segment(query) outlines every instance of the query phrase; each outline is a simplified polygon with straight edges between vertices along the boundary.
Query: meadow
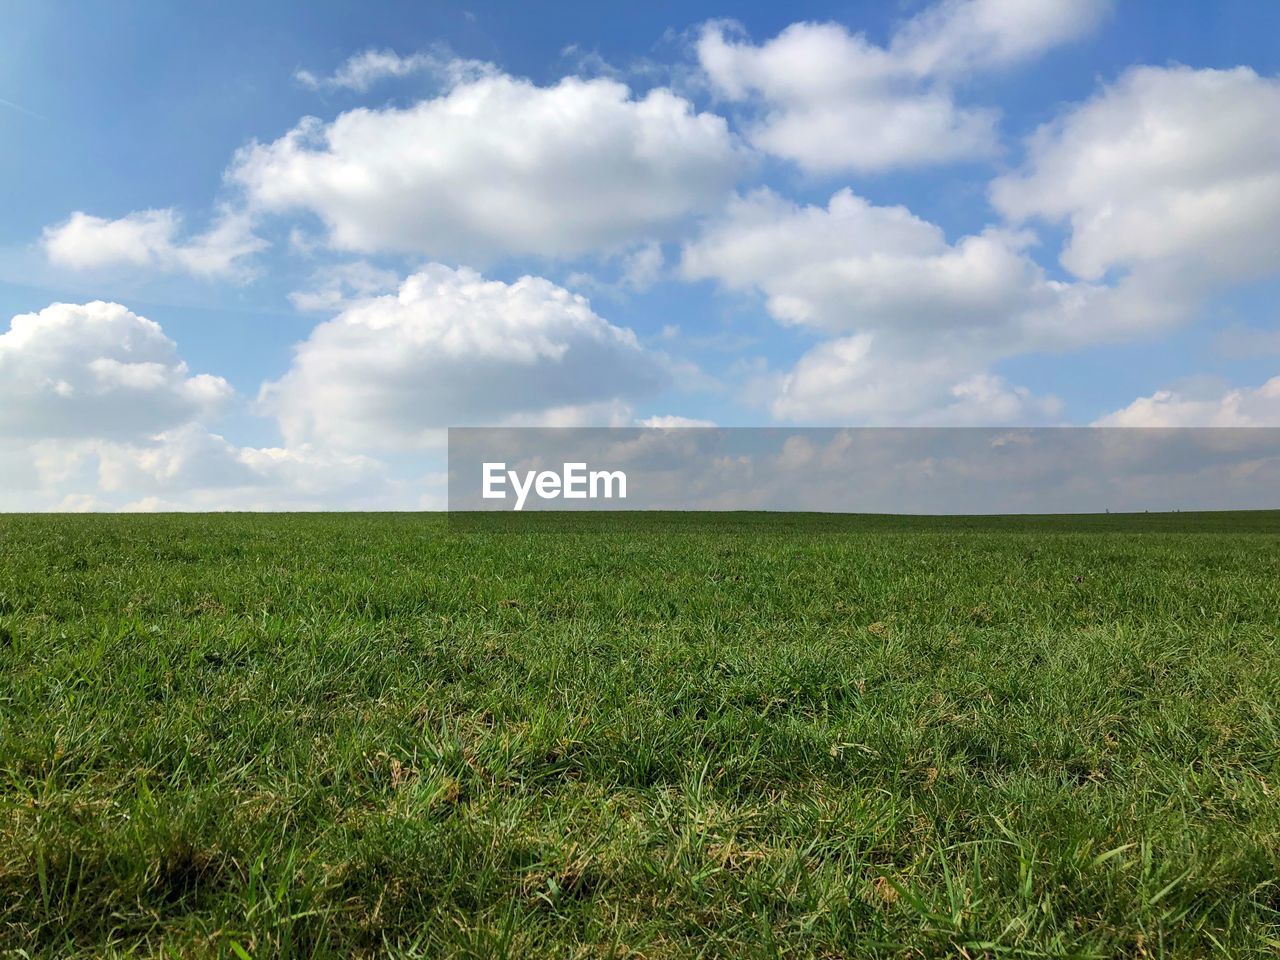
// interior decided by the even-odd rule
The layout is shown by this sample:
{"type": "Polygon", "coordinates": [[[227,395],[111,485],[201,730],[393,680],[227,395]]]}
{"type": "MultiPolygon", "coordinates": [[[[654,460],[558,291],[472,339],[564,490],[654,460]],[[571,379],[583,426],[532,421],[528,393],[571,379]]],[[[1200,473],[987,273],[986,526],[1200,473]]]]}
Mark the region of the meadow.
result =
{"type": "Polygon", "coordinates": [[[628,515],[562,529],[543,517],[518,530],[472,529],[421,514],[0,516],[0,957],[317,957],[1265,957],[1280,951],[1280,513],[1014,518],[628,515]]]}

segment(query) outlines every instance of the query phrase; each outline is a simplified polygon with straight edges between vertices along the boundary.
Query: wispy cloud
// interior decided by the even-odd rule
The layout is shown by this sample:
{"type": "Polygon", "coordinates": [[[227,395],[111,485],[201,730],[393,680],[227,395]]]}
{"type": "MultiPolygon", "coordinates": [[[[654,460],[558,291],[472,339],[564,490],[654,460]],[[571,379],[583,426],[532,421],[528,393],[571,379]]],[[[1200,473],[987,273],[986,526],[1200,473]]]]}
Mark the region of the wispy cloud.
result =
{"type": "Polygon", "coordinates": [[[21,113],[43,121],[49,121],[49,118],[43,115],[4,98],[0,98],[0,104],[21,113]]]}
{"type": "Polygon", "coordinates": [[[298,83],[313,90],[332,89],[345,89],[363,93],[382,80],[426,73],[452,85],[496,73],[496,68],[484,62],[453,57],[445,47],[439,47],[433,50],[402,56],[391,50],[368,49],[350,57],[330,76],[319,76],[309,70],[301,69],[295,71],[294,78],[298,83]]]}

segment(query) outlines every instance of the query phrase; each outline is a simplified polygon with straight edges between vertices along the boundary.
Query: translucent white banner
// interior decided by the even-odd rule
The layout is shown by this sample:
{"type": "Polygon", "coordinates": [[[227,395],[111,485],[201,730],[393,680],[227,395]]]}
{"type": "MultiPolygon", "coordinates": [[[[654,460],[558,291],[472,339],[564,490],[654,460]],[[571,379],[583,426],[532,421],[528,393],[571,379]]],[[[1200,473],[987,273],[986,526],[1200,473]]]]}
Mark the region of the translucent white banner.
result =
{"type": "Polygon", "coordinates": [[[449,511],[627,510],[718,511],[740,510],[910,514],[1037,514],[1271,509],[1280,506],[1280,429],[950,428],[462,428],[449,430],[449,511]]]}

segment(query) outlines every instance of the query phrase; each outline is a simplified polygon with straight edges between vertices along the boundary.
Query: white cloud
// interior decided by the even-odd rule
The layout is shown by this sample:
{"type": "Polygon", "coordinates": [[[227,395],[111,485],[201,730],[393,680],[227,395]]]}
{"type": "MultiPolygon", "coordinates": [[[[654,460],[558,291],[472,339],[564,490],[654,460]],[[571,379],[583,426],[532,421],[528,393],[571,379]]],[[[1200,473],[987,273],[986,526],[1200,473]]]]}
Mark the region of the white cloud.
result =
{"type": "Polygon", "coordinates": [[[167,502],[193,505],[262,502],[322,505],[326,503],[375,500],[384,492],[386,477],[385,465],[364,455],[327,451],[308,446],[292,448],[268,447],[240,447],[192,422],[142,441],[125,444],[96,443],[91,452],[97,457],[98,489],[105,494],[123,494],[134,501],[145,496],[162,496],[167,502]]]}
{"type": "Polygon", "coordinates": [[[584,271],[572,271],[565,279],[566,285],[589,294],[600,294],[612,299],[626,298],[630,294],[644,292],[662,279],[666,269],[666,261],[662,245],[656,241],[647,241],[623,252],[605,261],[614,267],[615,279],[611,280],[603,279],[596,274],[584,271]]]}
{"type": "Polygon", "coordinates": [[[891,52],[918,75],[953,75],[1015,64],[1032,58],[1062,44],[1080,39],[1093,31],[1112,7],[1111,0],[945,0],[904,23],[893,37],[891,52]]]}
{"type": "Polygon", "coordinates": [[[661,245],[653,240],[640,246],[623,257],[621,283],[631,291],[642,292],[652,286],[661,278],[665,264],[665,259],[661,245]]]}
{"type": "Polygon", "coordinates": [[[41,243],[49,260],[57,265],[78,269],[130,267],[189,273],[201,277],[247,277],[245,260],[266,247],[266,242],[253,234],[250,219],[246,213],[223,210],[208,232],[185,240],[179,239],[182,217],[171,208],[134,212],[114,221],[77,211],[64,223],[44,228],[41,243]]]}
{"type": "Polygon", "coordinates": [[[924,85],[908,77],[887,51],[835,24],[797,23],[760,47],[728,38],[719,24],[707,27],[698,43],[699,60],[717,93],[731,100],[759,100],[764,114],[749,127],[749,138],[755,147],[820,173],[885,170],[897,166],[919,166],[990,155],[995,150],[995,112],[959,107],[948,90],[924,85]]]}
{"type": "Polygon", "coordinates": [[[693,428],[710,428],[716,426],[715,422],[710,420],[686,417],[678,415],[657,415],[637,420],[638,425],[649,428],[670,429],[693,428]]]}
{"type": "Polygon", "coordinates": [[[868,422],[1042,422],[1057,415],[1056,402],[1008,385],[988,371],[993,362],[1030,350],[1059,350],[1144,332],[1182,318],[1178,308],[1145,297],[1143,288],[1128,286],[1117,288],[1051,280],[1029,255],[1030,233],[992,228],[949,243],[941,229],[900,207],[879,207],[843,189],[825,207],[796,205],[765,189],[736,200],[684,250],[682,268],[687,278],[714,278],[733,290],[759,290],[769,313],[781,323],[809,327],[841,338],[816,345],[788,374],[767,376],[753,385],[753,393],[765,396],[774,415],[784,419],[829,421],[852,418],[868,422]]]}
{"type": "Polygon", "coordinates": [[[424,73],[440,78],[457,82],[496,73],[496,68],[489,64],[478,61],[453,58],[442,50],[401,55],[390,49],[369,49],[353,55],[341,64],[333,74],[324,78],[304,69],[296,70],[294,80],[311,89],[345,89],[364,93],[379,81],[424,73]]]}
{"type": "Polygon", "coordinates": [[[881,343],[875,335],[867,333],[826,341],[811,349],[786,373],[774,379],[769,411],[780,420],[839,423],[852,421],[872,425],[912,425],[953,426],[1052,423],[1062,408],[1056,398],[1037,396],[1026,388],[1010,385],[1003,378],[980,370],[987,357],[904,349],[903,344],[881,343]]]}
{"type": "Polygon", "coordinates": [[[689,102],[663,88],[634,99],[626,86],[613,80],[567,78],[548,88],[498,73],[459,82],[444,95],[406,108],[356,109],[342,114],[329,124],[310,117],[274,143],[253,145],[240,152],[229,174],[257,209],[313,211],[327,227],[329,245],[341,250],[410,252],[453,261],[514,255],[569,256],[590,252],[611,252],[666,233],[687,216],[715,204],[727,193],[742,166],[743,153],[721,116],[696,112],[689,102]]]}
{"type": "Polygon", "coordinates": [[[1203,391],[1161,390],[1147,397],[1140,397],[1125,407],[1099,418],[1094,425],[1116,427],[1280,427],[1280,375],[1270,379],[1256,388],[1234,388],[1215,394],[1203,391]]]}
{"type": "Polygon", "coordinates": [[[899,25],[886,47],[834,23],[795,23],[761,46],[729,33],[723,23],[708,23],[697,44],[698,59],[714,91],[728,100],[750,102],[761,112],[748,131],[755,147],[817,172],[876,171],[902,166],[920,166],[991,155],[997,149],[996,110],[958,105],[950,81],[970,71],[1008,66],[1087,33],[1110,4],[1104,0],[948,0],[899,25]]]}
{"type": "Polygon", "coordinates": [[[782,323],[809,326],[829,333],[880,332],[886,337],[910,339],[926,351],[968,344],[1003,353],[1070,347],[1155,328],[1172,320],[1172,313],[1152,299],[1152,307],[1141,307],[1148,294],[1081,283],[1063,283],[1050,279],[1028,253],[1035,236],[1022,230],[990,228],[948,244],[942,229],[901,206],[877,206],[843,188],[824,207],[794,205],[766,188],[736,199],[685,248],[681,268],[689,279],[714,278],[730,289],[762,292],[770,315],[782,323]]]}
{"type": "Polygon", "coordinates": [[[53,508],[54,512],[65,513],[77,513],[108,512],[112,509],[108,502],[88,494],[66,494],[53,508]]]}
{"type": "Polygon", "coordinates": [[[1061,256],[1063,265],[1081,278],[1098,279],[1109,271],[1152,268],[1207,283],[1272,272],[1280,257],[1280,79],[1261,77],[1245,66],[1230,70],[1195,70],[1185,67],[1136,67],[1089,101],[1070,109],[1031,138],[1024,168],[993,183],[992,201],[1006,216],[1018,220],[1036,217],[1069,223],[1071,234],[1061,256]]]}
{"type": "Polygon", "coordinates": [[[494,425],[508,427],[538,427],[561,428],[600,427],[624,427],[633,425],[633,406],[624,400],[610,400],[523,410],[517,410],[497,418],[494,425]]]}
{"type": "Polygon", "coordinates": [[[836,332],[874,328],[944,330],[1004,327],[1021,314],[1055,305],[1062,293],[1024,253],[1032,238],[1027,234],[992,229],[949,245],[942,230],[900,206],[879,207],[843,188],[831,197],[828,207],[795,205],[764,188],[731,203],[722,217],[708,225],[700,237],[685,247],[683,269],[688,278],[716,278],[731,289],[759,289],[766,297],[768,310],[778,321],[836,332]]]}
{"type": "Polygon", "coordinates": [[[380,268],[362,260],[322,268],[313,273],[311,289],[290,292],[289,299],[296,309],[306,312],[336,311],[361,300],[392,291],[398,287],[400,278],[394,271],[380,268]]]}
{"type": "Polygon", "coordinates": [[[735,199],[684,248],[681,270],[688,279],[713,278],[729,289],[760,292],[770,315],[780,322],[842,336],[812,349],[789,375],[768,375],[753,381],[750,392],[769,403],[776,416],[795,420],[854,418],[883,422],[952,421],[1041,422],[1056,415],[1056,400],[1033,397],[992,377],[990,367],[1004,358],[1035,351],[1059,351],[1150,334],[1187,320],[1204,295],[1195,282],[1178,272],[1148,268],[1110,284],[1052,280],[1029,254],[1036,238],[1029,231],[992,227],[949,243],[942,229],[901,207],[879,207],[845,189],[835,193],[826,206],[800,206],[763,189],[735,199]]]}
{"type": "Polygon", "coordinates": [[[119,304],[97,301],[84,304],[53,304],[38,312],[16,316],[0,339],[0,501],[0,509],[104,510],[129,508],[206,509],[297,509],[330,506],[390,506],[409,502],[423,492],[393,484],[384,465],[363,455],[302,445],[287,447],[240,447],[211,432],[203,422],[219,414],[235,396],[224,378],[191,372],[159,325],[119,304]]]}
{"type": "Polygon", "coordinates": [[[42,440],[26,446],[0,440],[0,468],[15,479],[0,488],[0,509],[94,511],[139,510],[318,509],[400,507],[422,492],[391,478],[385,465],[366,456],[311,448],[240,447],[196,423],[190,422],[148,437],[125,440],[104,439],[42,440]],[[7,470],[10,465],[27,468],[16,475],[7,470]]]}
{"type": "Polygon", "coordinates": [[[666,376],[664,364],[641,348],[632,331],[612,326],[593,312],[587,301],[541,278],[526,276],[510,284],[484,279],[477,272],[434,264],[405,280],[397,293],[358,303],[319,327],[296,350],[293,366],[281,379],[264,387],[260,400],[263,409],[277,417],[290,446],[316,441],[342,449],[417,448],[430,444],[441,426],[496,422],[553,422],[612,421],[618,404],[653,391],[666,376]]]}
{"type": "Polygon", "coordinates": [[[192,375],[159,325],[117,304],[96,301],[85,304],[54,304],[38,312],[13,317],[8,331],[0,336],[0,437],[43,438],[88,437],[130,438],[144,436],[214,412],[234,395],[225,379],[205,374],[192,375]]]}

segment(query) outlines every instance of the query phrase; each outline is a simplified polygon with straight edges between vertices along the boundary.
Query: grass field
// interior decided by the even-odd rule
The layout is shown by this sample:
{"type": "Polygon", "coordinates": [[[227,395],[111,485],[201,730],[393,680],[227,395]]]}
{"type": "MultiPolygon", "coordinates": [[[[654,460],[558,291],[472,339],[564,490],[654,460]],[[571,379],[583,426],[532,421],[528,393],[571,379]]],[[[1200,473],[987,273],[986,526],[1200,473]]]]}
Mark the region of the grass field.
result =
{"type": "Polygon", "coordinates": [[[0,516],[0,956],[565,957],[1275,956],[1280,936],[1280,514],[962,520],[751,516],[622,518],[605,530],[464,533],[432,515],[0,516]]]}

